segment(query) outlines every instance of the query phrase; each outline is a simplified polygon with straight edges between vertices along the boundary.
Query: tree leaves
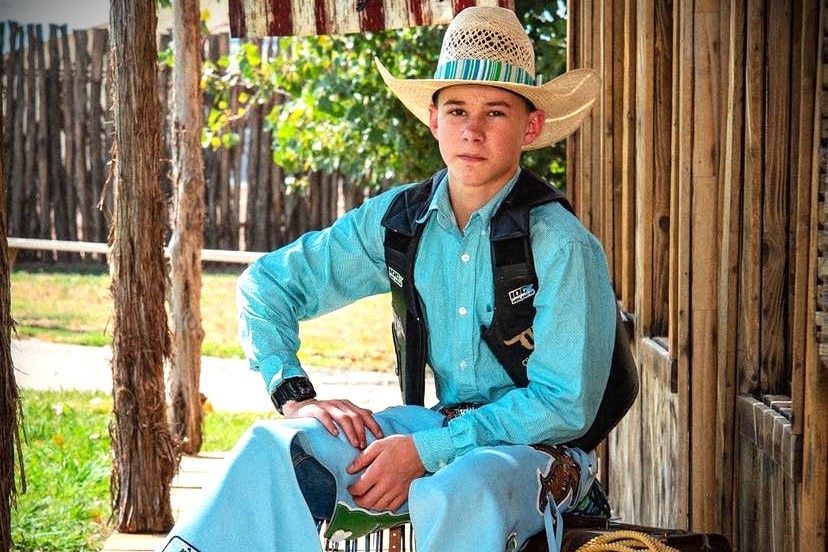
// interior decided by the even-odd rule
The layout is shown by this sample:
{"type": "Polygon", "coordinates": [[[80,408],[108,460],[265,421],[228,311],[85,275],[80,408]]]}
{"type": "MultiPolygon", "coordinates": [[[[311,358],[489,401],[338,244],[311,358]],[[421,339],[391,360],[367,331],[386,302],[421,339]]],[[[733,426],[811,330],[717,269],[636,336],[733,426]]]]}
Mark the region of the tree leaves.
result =
{"type": "MultiPolygon", "coordinates": [[[[352,183],[380,187],[424,179],[442,165],[437,146],[428,128],[411,115],[384,85],[373,62],[378,59],[396,76],[406,78],[431,78],[439,53],[444,26],[408,28],[375,33],[309,37],[286,37],[236,43],[230,54],[214,62],[205,61],[202,87],[211,100],[202,140],[206,147],[226,147],[239,142],[231,123],[245,117],[254,105],[272,105],[266,116],[266,126],[272,140],[274,161],[298,182],[309,171],[334,172],[345,175],[352,183]]],[[[518,2],[518,12],[537,48],[537,71],[547,80],[563,71],[566,62],[565,5],[561,1],[553,14],[545,2],[518,2]]],[[[547,177],[562,177],[566,150],[560,145],[524,154],[524,164],[547,177]]]]}

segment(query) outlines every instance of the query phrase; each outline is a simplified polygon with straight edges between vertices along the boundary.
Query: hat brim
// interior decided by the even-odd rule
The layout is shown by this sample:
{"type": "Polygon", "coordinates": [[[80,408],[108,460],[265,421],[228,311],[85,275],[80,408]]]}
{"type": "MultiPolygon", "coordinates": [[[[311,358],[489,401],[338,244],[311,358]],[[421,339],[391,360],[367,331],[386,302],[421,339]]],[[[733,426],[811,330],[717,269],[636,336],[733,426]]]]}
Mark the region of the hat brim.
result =
{"type": "Polygon", "coordinates": [[[408,110],[426,125],[430,124],[429,107],[432,103],[432,98],[437,91],[450,86],[476,84],[498,87],[515,93],[526,98],[538,109],[545,112],[545,124],[537,139],[522,149],[527,150],[537,149],[551,145],[567,137],[579,128],[600,94],[600,79],[594,70],[585,68],[573,69],[540,86],[535,86],[483,80],[398,79],[393,76],[378,59],[374,59],[380,74],[386,84],[408,110]]]}

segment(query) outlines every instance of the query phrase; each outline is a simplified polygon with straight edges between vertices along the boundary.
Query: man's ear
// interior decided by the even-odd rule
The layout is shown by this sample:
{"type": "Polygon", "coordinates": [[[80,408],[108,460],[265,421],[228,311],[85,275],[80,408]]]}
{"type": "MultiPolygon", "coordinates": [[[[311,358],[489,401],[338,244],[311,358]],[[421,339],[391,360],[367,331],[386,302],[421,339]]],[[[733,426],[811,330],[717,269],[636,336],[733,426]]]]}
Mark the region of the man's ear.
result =
{"type": "Polygon", "coordinates": [[[438,119],[437,114],[437,108],[432,103],[429,107],[429,127],[433,136],[437,138],[438,119]]]}
{"type": "Polygon", "coordinates": [[[526,146],[529,145],[537,139],[541,132],[545,123],[545,112],[540,110],[536,110],[529,113],[528,117],[522,145],[526,146]]]}

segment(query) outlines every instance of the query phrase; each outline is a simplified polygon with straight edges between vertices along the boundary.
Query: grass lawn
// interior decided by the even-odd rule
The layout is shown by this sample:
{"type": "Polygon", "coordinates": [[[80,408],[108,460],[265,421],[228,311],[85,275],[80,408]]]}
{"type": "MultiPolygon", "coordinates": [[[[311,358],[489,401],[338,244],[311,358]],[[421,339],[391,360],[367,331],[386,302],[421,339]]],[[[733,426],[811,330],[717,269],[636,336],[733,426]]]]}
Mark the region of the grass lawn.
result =
{"type": "MultiPolygon", "coordinates": [[[[111,465],[111,454],[108,427],[112,405],[111,397],[104,393],[74,392],[47,392],[22,390],[24,443],[23,452],[27,489],[19,494],[16,508],[12,510],[13,552],[88,552],[100,550],[111,531],[109,486],[111,465]]],[[[256,414],[212,412],[206,415],[204,428],[205,436],[203,451],[227,451],[252,422],[261,416],[256,414]]]]}
{"type": "MultiPolygon", "coordinates": [[[[112,341],[112,301],[110,293],[110,276],[104,267],[70,271],[60,270],[56,267],[36,268],[21,266],[13,271],[11,277],[12,315],[17,323],[17,335],[66,343],[90,345],[107,345],[112,341]]],[[[395,363],[390,331],[391,319],[390,296],[382,295],[365,299],[340,310],[300,324],[301,351],[299,360],[311,366],[340,367],[378,371],[392,371],[395,363]]],[[[235,302],[235,280],[242,267],[234,271],[207,271],[203,274],[202,295],[202,323],[205,333],[202,350],[205,355],[228,358],[244,356],[238,342],[235,302]]]]}

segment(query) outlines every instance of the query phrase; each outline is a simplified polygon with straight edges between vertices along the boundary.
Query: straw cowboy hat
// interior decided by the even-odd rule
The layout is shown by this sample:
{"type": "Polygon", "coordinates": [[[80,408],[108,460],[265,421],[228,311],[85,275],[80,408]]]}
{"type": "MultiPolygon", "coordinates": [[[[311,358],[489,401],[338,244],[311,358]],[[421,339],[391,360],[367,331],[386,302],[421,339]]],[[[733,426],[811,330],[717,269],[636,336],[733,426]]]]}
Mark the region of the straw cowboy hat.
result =
{"type": "Polygon", "coordinates": [[[511,91],[529,100],[536,108],[545,112],[546,121],[541,133],[533,143],[524,147],[525,150],[542,148],[563,139],[577,129],[589,112],[600,91],[600,80],[596,72],[590,69],[573,69],[540,86],[535,74],[535,58],[532,43],[512,10],[496,7],[469,7],[458,13],[448,27],[444,36],[437,68],[433,79],[400,79],[393,77],[380,61],[376,60],[379,71],[386,84],[407,108],[424,124],[429,125],[429,107],[436,92],[445,87],[461,84],[480,84],[494,86],[511,91]]]}

